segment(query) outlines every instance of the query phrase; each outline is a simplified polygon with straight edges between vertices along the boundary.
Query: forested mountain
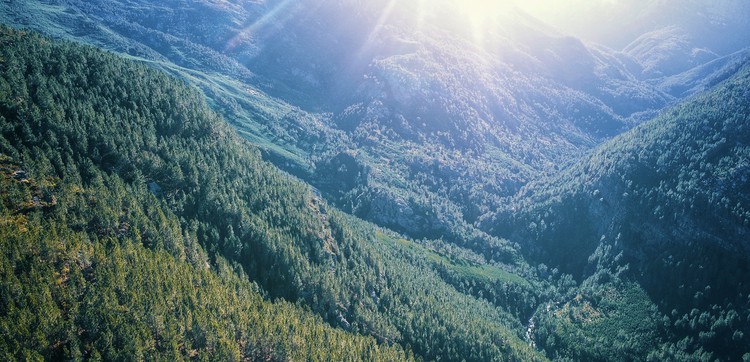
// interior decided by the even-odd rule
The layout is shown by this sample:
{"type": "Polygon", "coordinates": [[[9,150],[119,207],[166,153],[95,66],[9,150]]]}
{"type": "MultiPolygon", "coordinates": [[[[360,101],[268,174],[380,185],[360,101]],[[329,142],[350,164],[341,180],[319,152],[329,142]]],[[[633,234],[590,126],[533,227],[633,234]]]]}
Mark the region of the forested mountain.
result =
{"type": "Polygon", "coordinates": [[[750,154],[750,79],[747,1],[597,1],[575,19],[614,23],[596,39],[580,40],[541,22],[522,2],[355,0],[25,0],[0,3],[0,41],[0,359],[160,359],[233,360],[668,361],[750,361],[750,251],[748,246],[750,154]]]}
{"type": "Polygon", "coordinates": [[[544,360],[524,342],[522,320],[530,315],[541,292],[531,273],[519,267],[515,272],[527,274],[530,280],[490,265],[483,265],[446,250],[440,254],[340,213],[316,196],[311,189],[261,160],[258,150],[236,136],[193,90],[161,73],[91,48],[53,41],[3,28],[0,43],[0,94],[2,178],[2,345],[3,359],[98,357],[106,359],[163,356],[167,358],[318,360],[382,359],[399,360],[414,355],[427,359],[506,360],[544,360]],[[484,298],[473,296],[475,288],[491,289],[484,298]],[[267,298],[284,298],[273,304],[267,298]]]}
{"type": "Polygon", "coordinates": [[[126,1],[39,1],[0,4],[0,18],[17,26],[27,26],[52,35],[87,42],[146,60],[201,87],[214,108],[223,114],[248,139],[261,146],[269,160],[320,189],[326,197],[347,212],[417,238],[441,238],[500,260],[500,252],[485,253],[485,246],[502,243],[472,227],[478,216],[499,206],[502,197],[514,194],[521,186],[541,173],[550,172],[603,140],[628,129],[672,101],[672,97],[633,75],[642,72],[636,62],[627,56],[559,34],[511,6],[487,22],[490,29],[481,37],[468,30],[453,1],[418,2],[305,0],[301,1],[242,1],[226,2],[177,0],[160,2],[126,1]]]}
{"type": "Polygon", "coordinates": [[[710,89],[733,75],[750,61],[750,49],[745,49],[729,55],[709,62],[691,69],[685,72],[668,77],[662,78],[655,81],[662,90],[677,97],[687,97],[710,89]]]}
{"type": "Polygon", "coordinates": [[[668,0],[658,1],[633,1],[614,5],[614,7],[627,7],[628,11],[623,14],[611,8],[620,15],[634,19],[629,23],[631,28],[618,33],[619,37],[631,36],[631,42],[622,48],[625,53],[635,58],[643,67],[643,76],[649,78],[668,77],[701,65],[707,62],[736,52],[748,47],[749,38],[746,34],[750,31],[750,21],[747,16],[750,12],[750,3],[742,0],[721,0],[709,2],[694,0],[684,1],[668,0]],[[735,33],[739,36],[727,36],[735,33]]]}
{"type": "MultiPolygon", "coordinates": [[[[714,90],[666,112],[661,116],[605,144],[583,160],[553,178],[531,182],[506,208],[485,221],[493,233],[521,243],[530,258],[555,266],[584,282],[591,289],[574,297],[582,312],[598,317],[618,319],[602,313],[610,285],[634,283],[642,288],[648,300],[658,306],[664,317],[653,322],[662,324],[672,342],[658,348],[657,359],[719,358],[723,360],[739,360],[748,357],[750,309],[750,245],[747,238],[750,231],[750,85],[750,67],[746,61],[738,74],[714,90]]],[[[540,317],[558,328],[566,322],[558,313],[569,305],[548,308],[540,317]]]]}
{"type": "MultiPolygon", "coordinates": [[[[565,32],[618,50],[627,48],[632,43],[638,43],[665,29],[676,28],[690,46],[684,55],[690,55],[691,49],[702,50],[721,56],[725,56],[747,47],[748,37],[750,4],[743,0],[714,0],[709,2],[700,0],[650,0],[606,1],[569,0],[564,7],[553,7],[547,6],[537,11],[537,15],[543,20],[565,32]],[[590,6],[582,7],[583,2],[590,6]]],[[[658,69],[666,71],[668,76],[687,69],[670,68],[666,64],[658,69]]],[[[526,7],[544,1],[540,0],[529,0],[524,2],[526,7]]]]}

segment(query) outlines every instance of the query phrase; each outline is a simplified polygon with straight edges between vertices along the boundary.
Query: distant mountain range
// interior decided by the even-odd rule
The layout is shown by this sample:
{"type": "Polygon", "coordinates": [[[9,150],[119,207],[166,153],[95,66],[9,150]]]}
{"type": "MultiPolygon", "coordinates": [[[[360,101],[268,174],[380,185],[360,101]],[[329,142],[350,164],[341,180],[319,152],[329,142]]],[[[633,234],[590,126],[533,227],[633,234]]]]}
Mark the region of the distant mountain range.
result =
{"type": "Polygon", "coordinates": [[[546,10],[539,10],[539,16],[560,29],[590,41],[598,43],[617,50],[625,49],[630,44],[648,33],[671,27],[679,27],[692,44],[692,48],[705,49],[722,57],[746,47],[748,41],[747,32],[750,22],[747,16],[750,12],[750,4],[743,0],[717,0],[709,2],[697,0],[642,0],[620,1],[599,0],[595,1],[571,0],[565,2],[571,6],[551,7],[546,10]]]}
{"type": "Polygon", "coordinates": [[[508,10],[480,45],[455,28],[439,28],[434,22],[414,27],[413,9],[393,11],[382,0],[367,3],[330,1],[213,3],[200,1],[151,3],[127,2],[74,1],[65,3],[31,2],[5,7],[6,22],[92,43],[142,59],[198,84],[216,107],[251,140],[261,145],[276,164],[317,186],[346,211],[417,237],[444,237],[463,245],[476,217],[500,204],[500,197],[511,195],[536,175],[551,171],[607,138],[628,129],[674,100],[655,86],[638,79],[637,64],[624,54],[594,47],[552,31],[517,10],[508,10]],[[356,165],[346,168],[338,163],[351,156],[356,165]],[[355,22],[345,14],[360,14],[355,22]]]}
{"type": "MultiPolygon", "coordinates": [[[[273,295],[305,305],[329,324],[428,359],[456,357],[457,349],[471,347],[475,360],[516,357],[585,360],[736,360],[750,357],[747,348],[750,301],[747,234],[748,222],[748,68],[748,2],[726,0],[707,6],[698,1],[618,2],[599,14],[601,22],[618,15],[634,19],[616,33],[583,40],[563,33],[511,6],[484,24],[480,35],[468,28],[451,1],[397,3],[385,0],[223,1],[194,0],[146,1],[44,0],[0,3],[0,23],[102,48],[176,77],[198,90],[210,107],[259,150],[261,157],[309,185],[281,182],[253,182],[264,194],[282,190],[279,203],[245,202],[249,195],[229,174],[252,175],[256,172],[236,165],[219,177],[223,196],[211,199],[185,176],[194,160],[182,159],[179,172],[164,164],[141,181],[179,218],[183,233],[191,229],[190,219],[210,224],[196,237],[205,253],[226,258],[236,272],[273,295]],[[396,316],[379,304],[388,286],[371,287],[383,269],[368,260],[381,260],[405,274],[427,270],[428,277],[397,276],[391,308],[408,308],[427,295],[407,293],[409,283],[450,291],[450,306],[414,330],[403,318],[416,322],[434,305],[396,316]],[[468,319],[486,321],[474,336],[485,343],[498,335],[507,350],[482,349],[456,334],[457,322],[449,317],[462,300],[478,309],[468,319]],[[189,210],[200,205],[194,197],[226,210],[229,220],[217,224],[189,210]],[[422,333],[443,322],[447,329],[434,338],[457,339],[450,349],[435,350],[422,333]],[[289,220],[274,224],[279,215],[305,213],[296,203],[313,203],[309,230],[289,220]],[[327,265],[338,265],[342,254],[352,261],[332,280],[325,276],[327,265]],[[262,203],[264,221],[243,230],[262,203]],[[188,183],[196,193],[179,200],[188,183]],[[356,269],[365,279],[352,281],[356,269]]],[[[99,155],[97,167],[109,173],[107,155],[99,155]]],[[[128,173],[119,175],[137,186],[140,179],[128,173]]],[[[120,102],[127,102],[120,92],[110,94],[120,102]]]]}

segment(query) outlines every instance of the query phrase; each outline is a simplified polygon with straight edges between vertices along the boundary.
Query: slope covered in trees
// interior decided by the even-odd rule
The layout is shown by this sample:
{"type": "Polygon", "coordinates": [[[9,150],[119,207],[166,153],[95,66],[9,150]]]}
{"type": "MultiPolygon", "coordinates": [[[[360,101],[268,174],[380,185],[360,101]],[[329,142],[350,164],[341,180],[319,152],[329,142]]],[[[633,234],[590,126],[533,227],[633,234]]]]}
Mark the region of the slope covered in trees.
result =
{"type": "Polygon", "coordinates": [[[263,161],[256,149],[235,135],[191,88],[152,69],[91,48],[53,41],[4,28],[0,40],[0,153],[2,157],[2,300],[2,352],[6,358],[87,356],[108,359],[121,356],[155,355],[217,359],[264,358],[306,360],[403,359],[413,354],[427,359],[506,360],[544,360],[522,340],[525,321],[540,296],[533,274],[518,257],[514,269],[502,269],[448,248],[428,249],[340,213],[326,205],[310,188],[263,161]],[[494,291],[483,298],[479,287],[494,291]]]}
{"type": "MultiPolygon", "coordinates": [[[[516,12],[503,14],[492,29],[498,36],[477,40],[458,23],[413,25],[413,12],[393,12],[390,1],[123,1],[38,0],[0,3],[0,20],[117,51],[142,62],[138,65],[99,51],[4,29],[0,54],[0,143],[2,263],[1,351],[6,359],[157,355],[166,358],[334,360],[362,359],[491,360],[748,360],[748,224],[747,77],[743,52],[672,77],[642,82],[638,64],[631,57],[563,36],[516,12]],[[569,169],[561,166],[606,139],[634,125],[673,99],[715,87],[739,71],[739,76],[594,151],[569,169]],[[322,199],[331,200],[346,212],[412,236],[416,242],[336,210],[322,199]],[[266,158],[315,186],[317,190],[263,162],[266,158]],[[199,92],[153,69],[176,75],[199,92]],[[224,115],[239,136],[208,108],[224,115]]],[[[639,49],[650,50],[647,36],[639,49]]]]}
{"type": "MultiPolygon", "coordinates": [[[[562,311],[588,311],[584,320],[606,315],[606,302],[613,290],[633,290],[646,305],[653,303],[659,310],[655,319],[663,330],[653,329],[666,341],[651,354],[654,358],[683,360],[713,358],[724,360],[739,360],[750,357],[748,346],[750,312],[750,245],[747,238],[750,231],[750,70],[746,63],[736,75],[714,89],[668,111],[659,117],[607,143],[559,175],[531,183],[503,210],[486,220],[485,224],[496,234],[520,243],[528,256],[573,275],[582,282],[582,293],[542,313],[540,317],[555,328],[564,328],[562,311]]],[[[579,325],[584,332],[587,328],[585,322],[579,325]]]]}
{"type": "Polygon", "coordinates": [[[216,133],[227,131],[195,96],[176,81],[92,49],[63,45],[51,45],[48,40],[2,28],[0,32],[0,123],[2,130],[0,153],[0,238],[2,254],[0,325],[0,353],[4,360],[67,359],[85,358],[110,360],[150,358],[220,360],[293,360],[400,359],[408,356],[397,347],[379,346],[374,339],[356,336],[326,325],[321,318],[286,302],[268,302],[261,290],[221,256],[205,252],[199,243],[199,223],[182,220],[168,207],[171,202],[150,193],[147,181],[174,179],[175,163],[170,170],[148,151],[174,152],[174,139],[162,132],[207,132],[190,126],[215,127],[216,133]],[[130,156],[140,159],[140,164],[118,161],[130,145],[130,156]],[[150,114],[161,111],[182,119],[168,131],[169,116],[150,114]],[[135,167],[147,164],[153,174],[148,175],[135,167]],[[140,147],[141,142],[151,142],[152,147],[140,147]]]}
{"type": "MultiPolygon", "coordinates": [[[[136,359],[252,361],[285,360],[375,360],[390,361],[412,358],[400,348],[378,345],[374,339],[354,335],[328,325],[319,317],[306,310],[283,301],[269,302],[258,287],[239,274],[222,258],[214,267],[184,260],[159,247],[148,248],[129,232],[128,218],[120,218],[120,230],[93,230],[96,221],[91,210],[111,212],[112,202],[127,206],[130,213],[142,221],[132,227],[151,229],[151,242],[189,241],[181,232],[176,216],[145,190],[135,190],[118,178],[101,175],[94,185],[83,187],[60,180],[18,180],[7,172],[20,167],[4,158],[1,190],[3,197],[0,231],[0,281],[2,297],[0,317],[0,357],[4,360],[132,360],[136,359]],[[34,195],[46,193],[54,202],[37,202],[34,195]],[[71,216],[83,224],[66,225],[66,218],[71,216]],[[59,208],[78,209],[64,214],[59,208]]],[[[206,258],[196,244],[193,257],[206,258]]]]}
{"type": "Polygon", "coordinates": [[[487,25],[486,37],[477,40],[453,0],[397,3],[385,0],[226,1],[188,0],[153,1],[38,0],[0,4],[0,19],[15,26],[28,27],[56,37],[73,39],[136,57],[198,85],[218,112],[264,152],[264,157],[320,189],[324,197],[348,213],[417,238],[440,238],[499,262],[509,259],[502,242],[473,227],[478,216],[501,205],[503,196],[513,195],[522,185],[626,129],[671,101],[671,97],[636,77],[638,65],[627,56],[562,35],[509,6],[487,25]]]}

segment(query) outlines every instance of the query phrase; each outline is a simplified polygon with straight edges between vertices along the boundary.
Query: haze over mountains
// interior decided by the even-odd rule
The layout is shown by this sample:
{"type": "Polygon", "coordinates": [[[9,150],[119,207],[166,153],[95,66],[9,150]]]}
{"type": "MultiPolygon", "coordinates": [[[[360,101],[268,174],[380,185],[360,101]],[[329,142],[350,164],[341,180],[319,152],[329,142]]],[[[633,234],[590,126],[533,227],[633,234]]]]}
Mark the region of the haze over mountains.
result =
{"type": "Polygon", "coordinates": [[[357,215],[417,236],[438,236],[459,224],[472,223],[478,215],[496,207],[498,196],[510,195],[539,172],[545,172],[638,122],[638,115],[664,107],[672,98],[639,79],[629,70],[633,61],[609,50],[587,46],[573,38],[565,37],[511,8],[492,22],[480,44],[465,29],[465,18],[442,27],[426,20],[419,25],[418,16],[449,20],[442,12],[452,11],[450,1],[420,11],[417,4],[393,6],[384,1],[366,2],[239,3],[235,7],[207,2],[166,3],[157,7],[131,3],[85,1],[52,11],[29,3],[20,14],[39,13],[41,17],[50,17],[64,33],[84,35],[119,51],[158,61],[160,65],[196,78],[210,98],[244,131],[265,145],[277,163],[329,193],[333,188],[337,203],[357,215]],[[328,172],[354,153],[355,170],[337,176],[328,172]],[[455,182],[461,173],[467,175],[461,189],[445,192],[435,192],[455,182]],[[326,175],[311,174],[314,164],[325,165],[326,175]],[[429,175],[420,165],[436,164],[440,171],[429,175]],[[345,184],[327,186],[331,177],[345,184]],[[189,73],[196,71],[208,73],[197,76],[189,73]],[[415,214],[409,220],[400,215],[415,214]]]}
{"type": "MultiPolygon", "coordinates": [[[[598,360],[750,359],[747,348],[750,301],[747,234],[748,222],[748,79],[750,8],[747,2],[609,1],[545,8],[532,1],[524,4],[440,1],[399,2],[382,0],[228,1],[42,1],[1,3],[0,22],[107,49],[183,80],[190,87],[197,88],[210,106],[269,161],[313,188],[300,201],[291,195],[307,186],[297,181],[250,182],[263,193],[283,190],[277,204],[258,201],[229,175],[282,175],[249,155],[249,170],[233,160],[237,140],[216,152],[228,154],[226,173],[206,180],[190,166],[199,159],[172,157],[187,151],[178,145],[141,179],[119,169],[123,161],[92,157],[96,169],[119,176],[134,188],[147,187],[175,216],[183,234],[204,223],[189,248],[202,249],[213,269],[227,258],[238,278],[253,281],[272,296],[294,301],[352,336],[369,336],[381,345],[399,346],[393,353],[413,353],[419,358],[598,360]],[[451,302],[431,316],[435,295],[428,290],[431,283],[451,302]],[[463,335],[451,313],[459,312],[479,329],[463,335]],[[312,213],[308,230],[278,215],[312,213]],[[228,198],[213,199],[198,191],[216,184],[228,198]],[[208,214],[227,214],[228,221],[215,221],[200,210],[204,202],[212,206],[208,214]],[[328,210],[334,207],[383,229],[376,228],[328,210]],[[448,328],[433,335],[442,345],[424,338],[436,324],[448,328]],[[382,279],[382,262],[398,275],[382,279]],[[424,288],[411,295],[406,284],[424,288]],[[329,264],[337,277],[325,277],[329,264]],[[476,310],[467,315],[462,302],[476,310]],[[167,165],[179,162],[179,172],[167,165]]],[[[34,147],[7,134],[3,155],[34,147]]],[[[9,112],[4,118],[22,128],[23,119],[9,112]]],[[[138,147],[122,146],[114,154],[135,154],[138,147]]],[[[66,167],[78,168],[83,159],[73,158],[66,167]]],[[[122,101],[122,92],[107,96],[122,101]]]]}
{"type": "Polygon", "coordinates": [[[670,27],[677,27],[690,37],[694,48],[704,48],[721,56],[730,54],[747,46],[747,37],[743,34],[749,24],[745,15],[748,10],[747,2],[740,0],[720,0],[709,3],[695,0],[682,1],[670,0],[659,0],[655,1],[639,0],[628,1],[608,0],[589,1],[577,0],[560,1],[555,4],[544,3],[540,0],[530,0],[517,4],[542,20],[566,33],[619,50],[627,48],[629,44],[649,33],[670,27]]]}

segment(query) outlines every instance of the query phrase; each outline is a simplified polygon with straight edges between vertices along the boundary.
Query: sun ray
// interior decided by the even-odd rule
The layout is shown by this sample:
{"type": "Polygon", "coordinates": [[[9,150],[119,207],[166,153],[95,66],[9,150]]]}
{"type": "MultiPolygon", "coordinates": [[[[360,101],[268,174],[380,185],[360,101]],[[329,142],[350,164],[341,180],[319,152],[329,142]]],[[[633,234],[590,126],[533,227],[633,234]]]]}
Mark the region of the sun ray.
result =
{"type": "Polygon", "coordinates": [[[473,0],[456,0],[454,3],[458,8],[461,15],[475,42],[481,43],[489,31],[496,25],[497,17],[499,13],[508,9],[513,6],[514,1],[473,0]]]}
{"type": "Polygon", "coordinates": [[[294,3],[294,0],[284,0],[276,5],[275,7],[238,33],[231,39],[230,39],[225,48],[225,51],[229,51],[239,46],[258,34],[260,30],[272,25],[280,23],[280,19],[286,19],[292,16],[291,12],[286,10],[294,3]]]}
{"type": "Polygon", "coordinates": [[[370,50],[380,34],[381,31],[391,16],[399,0],[389,0],[388,3],[380,15],[368,37],[364,44],[362,45],[357,53],[357,58],[359,58],[370,50]]]}

